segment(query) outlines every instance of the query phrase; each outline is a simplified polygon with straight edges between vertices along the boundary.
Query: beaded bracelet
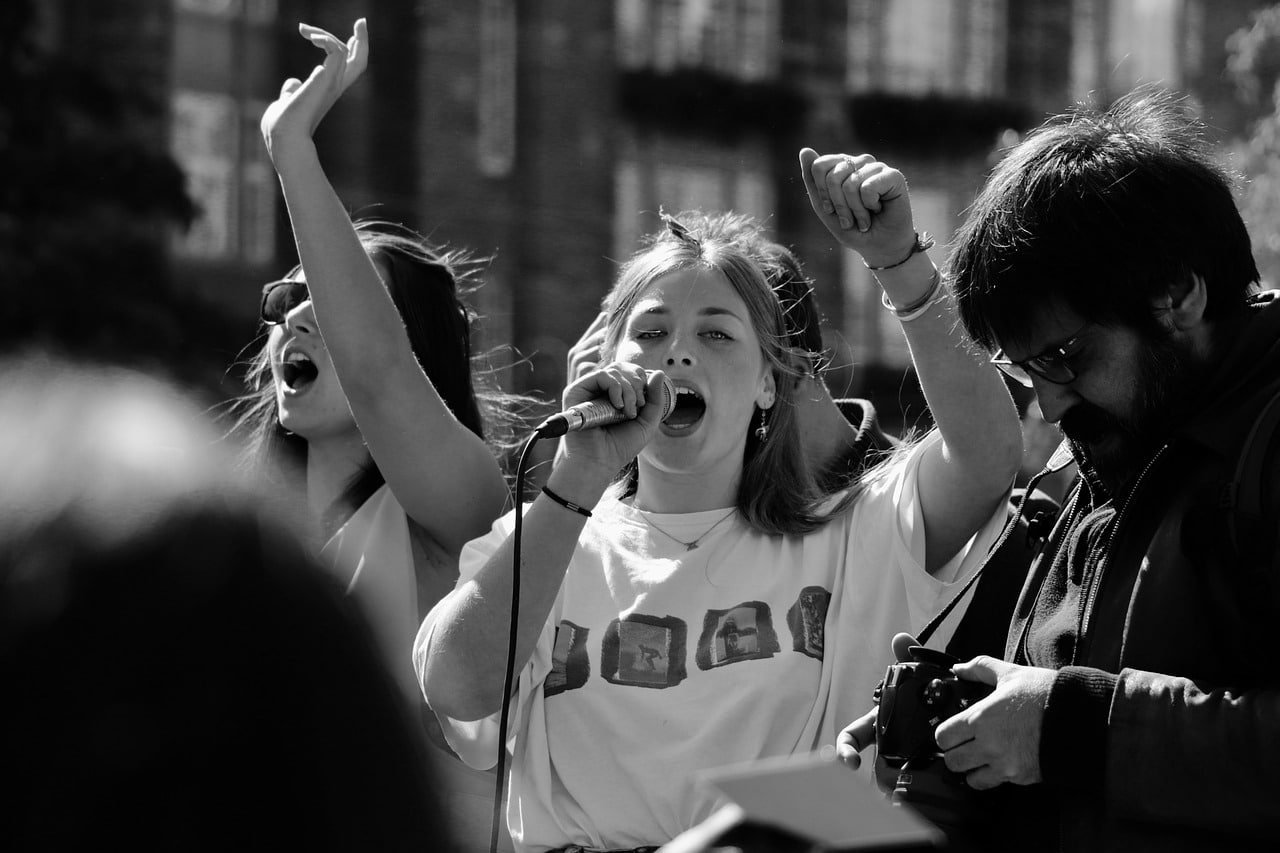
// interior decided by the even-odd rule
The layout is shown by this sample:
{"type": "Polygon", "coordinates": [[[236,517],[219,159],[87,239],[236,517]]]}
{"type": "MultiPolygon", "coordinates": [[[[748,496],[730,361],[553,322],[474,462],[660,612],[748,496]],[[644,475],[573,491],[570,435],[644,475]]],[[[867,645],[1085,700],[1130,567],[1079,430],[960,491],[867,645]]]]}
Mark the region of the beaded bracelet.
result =
{"type": "Polygon", "coordinates": [[[864,265],[870,270],[874,272],[892,269],[903,265],[915,254],[927,251],[935,244],[934,238],[926,232],[915,232],[915,241],[906,256],[899,261],[895,263],[883,266],[872,266],[863,261],[864,265]]]}
{"type": "Polygon", "coordinates": [[[587,518],[592,517],[592,512],[578,504],[562,497],[557,494],[544,485],[540,490],[555,502],[562,506],[587,518]]]}
{"type": "Polygon", "coordinates": [[[924,294],[917,300],[902,308],[897,308],[889,299],[887,293],[882,293],[881,300],[882,305],[896,317],[902,323],[913,321],[922,315],[939,300],[946,296],[947,292],[942,286],[942,275],[935,266],[930,285],[924,294]]]}

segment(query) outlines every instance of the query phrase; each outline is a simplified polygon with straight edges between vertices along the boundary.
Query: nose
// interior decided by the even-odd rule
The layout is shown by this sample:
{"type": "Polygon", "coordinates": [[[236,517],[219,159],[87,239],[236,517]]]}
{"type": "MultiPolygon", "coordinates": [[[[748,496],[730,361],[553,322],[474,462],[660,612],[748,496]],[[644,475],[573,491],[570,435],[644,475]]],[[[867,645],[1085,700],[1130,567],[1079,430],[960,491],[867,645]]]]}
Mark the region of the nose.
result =
{"type": "Polygon", "coordinates": [[[677,332],[671,335],[664,361],[664,367],[672,367],[679,365],[688,367],[694,365],[694,359],[690,348],[686,343],[686,335],[677,332]]]}
{"type": "Polygon", "coordinates": [[[285,326],[293,335],[306,335],[318,333],[318,326],[315,319],[312,302],[308,300],[294,307],[285,317],[285,326]]]}
{"type": "Polygon", "coordinates": [[[1033,374],[1032,378],[1033,388],[1044,419],[1048,422],[1056,424],[1075,405],[1081,400],[1080,396],[1075,392],[1070,384],[1064,385],[1050,382],[1033,374]]]}

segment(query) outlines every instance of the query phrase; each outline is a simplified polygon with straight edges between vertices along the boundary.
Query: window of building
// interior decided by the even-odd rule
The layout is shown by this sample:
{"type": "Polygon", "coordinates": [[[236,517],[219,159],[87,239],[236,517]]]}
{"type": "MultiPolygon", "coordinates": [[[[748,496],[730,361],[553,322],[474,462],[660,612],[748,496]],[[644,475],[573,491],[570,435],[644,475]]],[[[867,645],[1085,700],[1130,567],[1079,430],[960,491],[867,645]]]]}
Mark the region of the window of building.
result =
{"type": "Polygon", "coordinates": [[[188,12],[222,18],[232,19],[244,16],[251,23],[267,23],[275,20],[278,12],[278,0],[175,0],[175,8],[180,12],[188,12]]]}
{"type": "Polygon", "coordinates": [[[777,72],[779,31],[779,0],[615,0],[617,29],[617,54],[622,67],[631,70],[647,69],[665,73],[686,69],[706,70],[744,81],[759,81],[773,78],[777,72]]]}
{"type": "Polygon", "coordinates": [[[878,91],[917,96],[936,94],[976,97],[997,97],[1004,93],[1006,21],[1006,0],[849,0],[847,83],[852,92],[878,91]]]}
{"type": "Polygon", "coordinates": [[[1114,0],[1111,7],[1111,19],[1109,52],[1115,85],[1126,90],[1139,83],[1161,83],[1176,88],[1180,82],[1178,52],[1180,46],[1177,31],[1177,24],[1182,4],[1179,0],[1114,0]]]}
{"type": "Polygon", "coordinates": [[[1072,88],[1076,100],[1086,100],[1096,92],[1113,97],[1146,82],[1177,89],[1181,84],[1183,67],[1194,69],[1200,62],[1198,33],[1203,26],[1203,18],[1187,7],[1183,0],[1114,0],[1102,10],[1090,3],[1076,3],[1073,10],[1072,88]],[[1182,21],[1187,24],[1185,34],[1179,30],[1182,21]]]}
{"type": "Polygon", "coordinates": [[[265,264],[274,258],[276,182],[258,131],[258,121],[267,104],[254,101],[241,103],[225,94],[178,90],[173,96],[171,152],[187,176],[187,189],[197,206],[198,214],[189,231],[175,237],[175,251],[179,256],[213,260],[241,260],[265,264]]]}
{"type": "Polygon", "coordinates": [[[623,261],[639,248],[639,238],[657,229],[659,208],[669,213],[690,209],[714,212],[729,210],[750,215],[766,226],[770,224],[775,208],[767,147],[761,142],[744,141],[730,147],[701,141],[660,138],[626,141],[615,174],[614,257],[623,261]]]}

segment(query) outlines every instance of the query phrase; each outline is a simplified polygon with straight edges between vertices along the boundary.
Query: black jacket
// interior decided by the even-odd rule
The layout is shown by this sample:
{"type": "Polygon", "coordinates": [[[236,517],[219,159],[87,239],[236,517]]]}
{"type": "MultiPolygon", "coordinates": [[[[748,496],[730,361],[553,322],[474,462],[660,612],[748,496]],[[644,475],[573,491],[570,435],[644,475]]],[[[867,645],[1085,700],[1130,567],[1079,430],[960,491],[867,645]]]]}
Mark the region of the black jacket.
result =
{"type": "Polygon", "coordinates": [[[1259,299],[1246,328],[1205,387],[1213,390],[1193,416],[1182,423],[1139,475],[1109,502],[1079,454],[1082,475],[1023,589],[1006,642],[1005,660],[1059,669],[1043,718],[1040,755],[1044,784],[1011,790],[1006,805],[1023,825],[1003,839],[1012,850],[1196,852],[1280,847],[1280,657],[1272,647],[1274,626],[1280,623],[1280,571],[1275,538],[1280,512],[1280,452],[1258,454],[1266,468],[1268,531],[1255,556],[1239,553],[1228,534],[1231,488],[1242,447],[1261,410],[1280,390],[1280,299],[1271,291],[1259,299]]]}

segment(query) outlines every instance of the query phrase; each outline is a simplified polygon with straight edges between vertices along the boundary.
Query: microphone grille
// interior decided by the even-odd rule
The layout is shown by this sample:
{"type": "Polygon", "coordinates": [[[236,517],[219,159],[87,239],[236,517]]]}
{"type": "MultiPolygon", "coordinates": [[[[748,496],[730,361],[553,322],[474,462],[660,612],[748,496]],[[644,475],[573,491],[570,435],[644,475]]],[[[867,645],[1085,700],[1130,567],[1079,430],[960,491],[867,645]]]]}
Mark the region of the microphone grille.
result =
{"type": "Polygon", "coordinates": [[[662,414],[660,420],[665,420],[672,412],[674,408],[677,394],[673,382],[664,374],[662,378],[663,399],[662,402],[662,414]]]}

